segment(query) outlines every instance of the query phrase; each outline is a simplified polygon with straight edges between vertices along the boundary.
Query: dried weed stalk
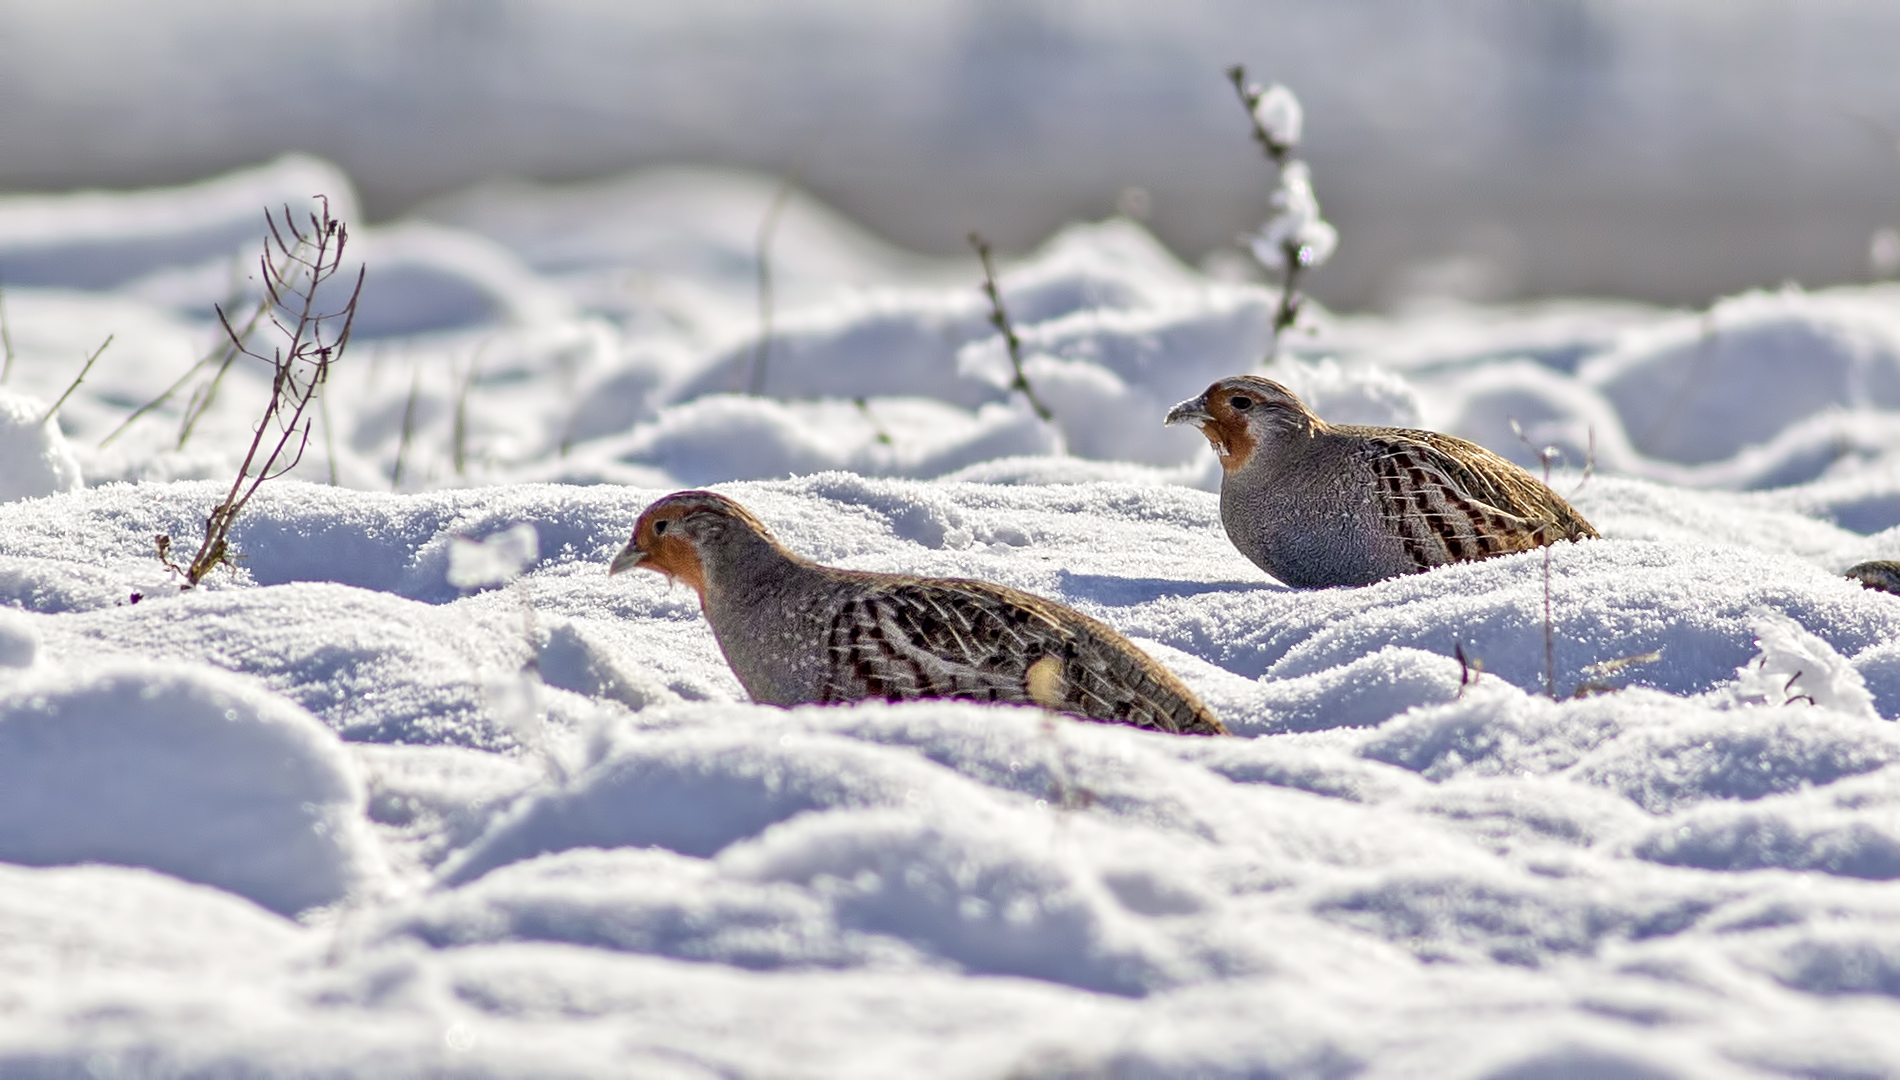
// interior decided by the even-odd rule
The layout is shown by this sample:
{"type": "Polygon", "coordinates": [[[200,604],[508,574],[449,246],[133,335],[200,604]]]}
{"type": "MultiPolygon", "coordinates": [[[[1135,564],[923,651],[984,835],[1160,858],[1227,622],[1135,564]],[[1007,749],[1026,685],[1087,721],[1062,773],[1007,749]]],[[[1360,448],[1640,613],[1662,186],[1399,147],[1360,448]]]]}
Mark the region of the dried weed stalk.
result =
{"type": "Polygon", "coordinates": [[[983,289],[992,307],[990,322],[1003,336],[1014,373],[1009,389],[1021,391],[1038,416],[1045,422],[1053,422],[1053,414],[1037,397],[1026,376],[1021,356],[1021,344],[1005,309],[997,283],[990,247],[978,232],[969,233],[969,240],[979,256],[985,275],[983,289]]]}
{"type": "Polygon", "coordinates": [[[99,357],[114,340],[116,335],[112,334],[89,356],[73,381],[53,404],[43,414],[39,422],[43,426],[51,422],[63,405],[79,387],[99,357]]]}
{"type": "Polygon", "coordinates": [[[14,364],[15,355],[5,303],[4,282],[0,282],[0,345],[4,350],[4,366],[0,368],[0,386],[9,381],[14,364]]]}
{"type": "Polygon", "coordinates": [[[171,537],[156,537],[160,558],[192,589],[219,565],[230,562],[229,533],[248,501],[266,481],[280,477],[296,467],[307,447],[315,417],[308,415],[336,361],[347,347],[364,279],[361,267],[346,301],[331,311],[320,307],[324,285],[340,273],[347,239],[347,226],[332,216],[327,198],[318,196],[320,210],[309,213],[307,225],[299,225],[286,205],[281,220],[267,209],[265,250],[259,263],[266,294],[258,315],[241,330],[234,326],[221,305],[216,311],[229,343],[229,357],[242,355],[271,366],[273,377],[270,397],[257,423],[252,440],[228,493],[206,518],[203,540],[188,564],[181,566],[170,559],[171,537]],[[281,340],[269,349],[254,339],[267,323],[281,340]]]}

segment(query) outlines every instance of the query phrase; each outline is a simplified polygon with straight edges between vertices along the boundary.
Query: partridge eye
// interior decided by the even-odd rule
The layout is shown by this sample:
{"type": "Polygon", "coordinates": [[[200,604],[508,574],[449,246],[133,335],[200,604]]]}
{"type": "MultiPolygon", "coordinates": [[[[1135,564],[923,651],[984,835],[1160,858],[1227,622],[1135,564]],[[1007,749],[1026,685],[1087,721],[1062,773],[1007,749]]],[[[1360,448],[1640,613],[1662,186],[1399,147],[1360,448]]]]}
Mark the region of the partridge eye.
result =
{"type": "Polygon", "coordinates": [[[665,533],[670,522],[666,520],[660,520],[655,523],[654,527],[654,531],[656,535],[665,533]]]}
{"type": "Polygon", "coordinates": [[[1254,405],[1254,400],[1248,397],[1238,395],[1231,398],[1229,403],[1231,407],[1239,411],[1245,411],[1249,409],[1254,405]]]}

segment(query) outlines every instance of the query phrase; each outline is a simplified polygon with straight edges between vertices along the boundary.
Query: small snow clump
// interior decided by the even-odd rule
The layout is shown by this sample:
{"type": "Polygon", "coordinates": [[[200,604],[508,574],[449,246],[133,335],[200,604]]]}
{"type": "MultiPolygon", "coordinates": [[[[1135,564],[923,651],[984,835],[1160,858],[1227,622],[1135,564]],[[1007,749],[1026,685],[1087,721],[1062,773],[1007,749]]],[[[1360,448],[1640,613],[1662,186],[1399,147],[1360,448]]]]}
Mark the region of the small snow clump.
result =
{"type": "Polygon", "coordinates": [[[1268,138],[1283,153],[1290,150],[1300,142],[1303,128],[1303,108],[1294,93],[1283,84],[1275,83],[1263,91],[1254,88],[1254,118],[1268,138]]]}
{"type": "Polygon", "coordinates": [[[459,589],[468,590],[510,583],[539,559],[538,534],[533,524],[522,522],[480,540],[458,537],[452,540],[449,552],[448,582],[459,589]]]}
{"type": "Polygon", "coordinates": [[[1281,172],[1279,185],[1272,197],[1273,214],[1252,241],[1253,254],[1262,264],[1271,269],[1287,269],[1290,260],[1302,267],[1316,267],[1327,261],[1337,246],[1338,234],[1334,226],[1322,219],[1307,163],[1296,160],[1286,163],[1281,172]]]}
{"type": "Polygon", "coordinates": [[[44,419],[45,406],[33,399],[0,389],[0,503],[76,490],[82,486],[81,470],[77,460],[56,424],[44,419]]]}
{"type": "Polygon", "coordinates": [[[1881,719],[1863,677],[1850,660],[1786,614],[1758,607],[1749,615],[1760,653],[1738,670],[1739,681],[1724,695],[1732,704],[1777,706],[1805,703],[1870,720],[1881,719]]]}

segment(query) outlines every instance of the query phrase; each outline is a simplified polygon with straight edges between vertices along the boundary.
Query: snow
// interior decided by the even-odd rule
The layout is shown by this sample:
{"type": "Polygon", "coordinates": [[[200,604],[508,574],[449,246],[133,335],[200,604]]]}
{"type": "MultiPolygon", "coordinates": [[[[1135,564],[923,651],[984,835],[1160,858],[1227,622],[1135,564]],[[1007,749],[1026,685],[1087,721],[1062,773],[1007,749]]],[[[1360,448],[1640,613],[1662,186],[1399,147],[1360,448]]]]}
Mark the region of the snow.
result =
{"type": "Polygon", "coordinates": [[[4,396],[4,477],[29,484],[0,506],[0,1072],[33,1075],[407,1075],[1817,1076],[1900,1072],[1900,601],[1841,576],[1854,563],[1900,557],[1900,289],[1887,286],[1747,294],[1692,313],[1594,301],[1346,316],[1310,308],[1272,371],[1335,421],[1432,425],[1539,468],[1539,447],[1563,451],[1550,477],[1605,537],[1351,589],[1294,592],[1265,577],[1224,539],[1205,445],[1158,422],[1164,408],[1264,355],[1275,295],[1202,277],[1126,220],[1070,226],[1001,276],[1047,424],[1016,394],[972,265],[902,257],[800,195],[774,248],[781,303],[762,351],[751,249],[773,182],[675,171],[574,188],[496,187],[439,203],[434,221],[351,228],[380,322],[339,361],[302,464],[262,488],[233,529],[234,566],[181,594],[153,541],[194,542],[234,474],[269,376],[236,363],[207,402],[209,369],[119,431],[219,342],[210,306],[244,294],[249,239],[207,258],[201,223],[261,219],[255,199],[340,173],[293,160],[200,186],[119,196],[20,197],[0,217],[38,250],[128,251],[136,277],[8,284],[5,309],[18,357],[4,396]],[[844,567],[985,578],[1059,599],[1117,627],[1181,676],[1237,735],[1189,740],[962,702],[777,709],[746,703],[686,587],[605,569],[648,502],[683,485],[712,485],[749,507],[797,552],[844,567]],[[38,421],[108,332],[117,338],[49,425],[38,421]],[[765,395],[735,393],[763,356],[765,395]]]}
{"type": "Polygon", "coordinates": [[[48,422],[47,404],[0,389],[0,457],[8,466],[0,481],[0,502],[47,495],[77,489],[81,484],[80,466],[58,427],[48,422]]]}
{"type": "Polygon", "coordinates": [[[1303,267],[1319,266],[1328,260],[1338,244],[1338,231],[1321,217],[1309,167],[1304,161],[1293,160],[1280,167],[1279,185],[1272,194],[1273,214],[1252,240],[1251,247],[1256,259],[1270,269],[1285,269],[1290,255],[1303,267]]]}
{"type": "Polygon", "coordinates": [[[1289,149],[1300,144],[1303,127],[1303,109],[1297,98],[1289,88],[1279,83],[1274,83],[1264,90],[1251,86],[1248,91],[1254,98],[1252,114],[1261,129],[1276,146],[1289,149]]]}

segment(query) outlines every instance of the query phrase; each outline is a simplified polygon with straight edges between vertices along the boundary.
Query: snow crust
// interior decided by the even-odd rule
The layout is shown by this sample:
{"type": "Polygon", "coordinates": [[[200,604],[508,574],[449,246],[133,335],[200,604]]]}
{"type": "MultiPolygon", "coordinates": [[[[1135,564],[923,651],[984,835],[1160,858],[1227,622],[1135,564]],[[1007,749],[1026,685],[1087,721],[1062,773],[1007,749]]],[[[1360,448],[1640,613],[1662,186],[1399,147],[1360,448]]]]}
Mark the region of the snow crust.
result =
{"type": "Polygon", "coordinates": [[[261,490],[234,530],[235,568],[180,594],[152,539],[195,540],[247,441],[267,375],[238,365],[184,440],[187,389],[100,444],[208,352],[243,249],[207,260],[199,222],[241,221],[259,189],[309,191],[316,164],[294,161],[182,190],[0,205],[0,248],[135,245],[147,269],[125,280],[8,284],[5,309],[19,358],[1,403],[55,399],[107,332],[118,337],[52,423],[0,444],[2,476],[29,476],[61,438],[81,471],[0,503],[0,1073],[29,1075],[1280,1076],[1836,1076],[1900,1070],[1900,601],[1840,576],[1847,565],[1900,553],[1900,291],[1748,294],[1691,314],[1596,302],[1315,319],[1273,371],[1333,420],[1438,426],[1538,468],[1545,445],[1563,452],[1552,478],[1605,537],[1347,590],[1289,591],[1236,554],[1218,523],[1216,467],[1197,437],[1158,425],[1164,407],[1262,355],[1275,296],[1198,276],[1127,221],[1072,226],[1002,275],[1047,425],[1021,402],[970,267],[901,257],[803,201],[778,240],[783,303],[762,346],[749,241],[776,190],[770,182],[675,172],[574,189],[493,188],[439,204],[436,221],[357,229],[379,315],[339,365],[305,462],[261,490]],[[1117,627],[1182,676],[1237,733],[1229,740],[1171,738],[1006,708],[940,702],[783,710],[746,703],[686,588],[604,570],[649,501],[682,485],[711,484],[747,505],[800,554],[856,569],[980,577],[1058,598],[1117,627]]]}

